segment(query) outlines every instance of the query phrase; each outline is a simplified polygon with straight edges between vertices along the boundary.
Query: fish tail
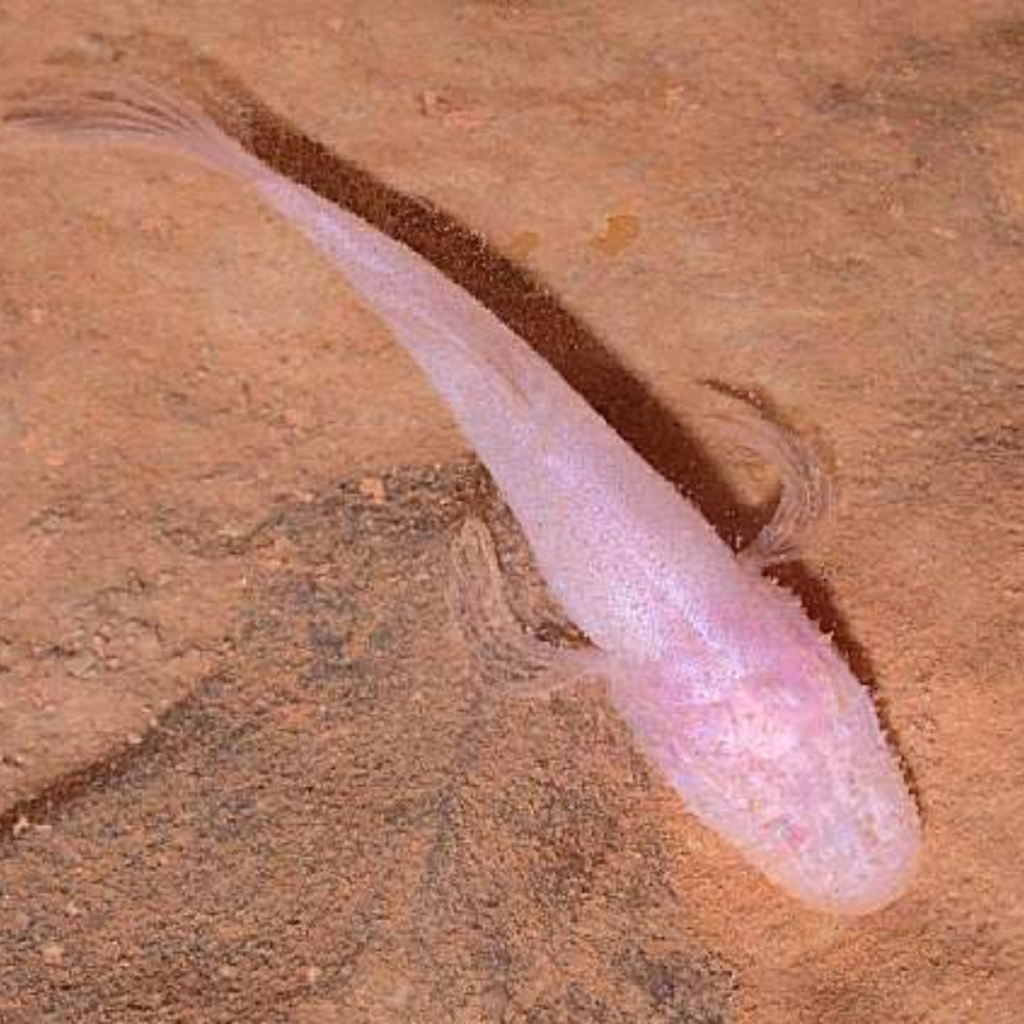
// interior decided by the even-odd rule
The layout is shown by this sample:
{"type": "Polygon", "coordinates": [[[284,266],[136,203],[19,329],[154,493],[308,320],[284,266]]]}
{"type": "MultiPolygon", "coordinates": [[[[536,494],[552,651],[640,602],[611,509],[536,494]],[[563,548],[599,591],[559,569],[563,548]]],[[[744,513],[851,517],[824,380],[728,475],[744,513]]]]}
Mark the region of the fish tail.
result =
{"type": "Polygon", "coordinates": [[[67,82],[30,89],[6,101],[0,120],[10,129],[90,142],[136,144],[187,156],[220,170],[242,178],[256,179],[268,170],[234,138],[226,132],[197,104],[173,92],[142,79],[120,78],[93,82],[67,82]]]}

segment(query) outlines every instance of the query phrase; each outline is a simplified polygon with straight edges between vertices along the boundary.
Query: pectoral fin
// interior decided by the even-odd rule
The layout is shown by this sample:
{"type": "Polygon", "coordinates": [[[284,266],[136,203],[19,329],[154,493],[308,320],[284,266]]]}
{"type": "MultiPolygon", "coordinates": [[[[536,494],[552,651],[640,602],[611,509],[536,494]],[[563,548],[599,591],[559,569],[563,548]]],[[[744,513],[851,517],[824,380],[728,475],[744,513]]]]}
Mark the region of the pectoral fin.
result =
{"type": "Polygon", "coordinates": [[[582,678],[601,677],[609,666],[609,657],[594,647],[562,647],[551,644],[529,634],[518,620],[509,604],[500,565],[490,532],[480,519],[470,518],[464,522],[451,547],[452,571],[448,592],[449,603],[482,671],[499,685],[500,695],[519,698],[546,698],[571,688],[582,678]]]}
{"type": "Polygon", "coordinates": [[[836,503],[835,477],[820,454],[808,440],[791,428],[770,417],[760,403],[743,393],[714,382],[706,382],[716,390],[732,399],[730,410],[720,417],[725,432],[735,443],[759,456],[775,468],[780,478],[778,501],[770,519],[758,534],[739,554],[740,561],[758,570],[798,558],[807,539],[833,513],[836,503]]]}

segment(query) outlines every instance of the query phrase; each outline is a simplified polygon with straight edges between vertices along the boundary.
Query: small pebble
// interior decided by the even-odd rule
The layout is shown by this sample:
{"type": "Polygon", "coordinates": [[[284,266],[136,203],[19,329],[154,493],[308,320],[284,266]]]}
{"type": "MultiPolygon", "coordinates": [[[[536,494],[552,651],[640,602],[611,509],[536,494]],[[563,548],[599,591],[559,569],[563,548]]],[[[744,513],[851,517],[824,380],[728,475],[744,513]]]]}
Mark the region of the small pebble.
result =
{"type": "Polygon", "coordinates": [[[41,949],[42,958],[45,963],[52,966],[59,966],[63,964],[64,958],[64,948],[60,943],[52,942],[44,945],[41,949]]]}

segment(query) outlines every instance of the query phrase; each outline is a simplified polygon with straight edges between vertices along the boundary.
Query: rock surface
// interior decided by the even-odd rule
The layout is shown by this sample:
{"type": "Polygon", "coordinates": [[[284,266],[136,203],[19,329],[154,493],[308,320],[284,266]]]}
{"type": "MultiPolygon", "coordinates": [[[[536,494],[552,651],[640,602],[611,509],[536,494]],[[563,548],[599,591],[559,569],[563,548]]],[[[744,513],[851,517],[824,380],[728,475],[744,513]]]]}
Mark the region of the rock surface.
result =
{"type": "Polygon", "coordinates": [[[872,685],[913,778],[927,824],[920,882],[890,910],[854,923],[809,914],[771,889],[691,819],[640,759],[598,693],[575,693],[538,706],[495,698],[467,655],[443,603],[447,541],[462,516],[483,513],[496,528],[524,619],[560,630],[515,533],[441,406],[401,352],[306,245],[229,181],[153,154],[0,141],[0,808],[0,1021],[487,1021],[1010,1022],[1024,1003],[1022,642],[1024,619],[1024,383],[1024,22],[1015,3],[676,4],[304,3],[0,3],[0,86],[96,66],[233,77],[275,113],[283,137],[302,132],[334,153],[365,213],[422,247],[535,343],[654,464],[691,492],[727,535],[748,536],[772,477],[714,437],[714,400],[694,380],[757,388],[832,455],[843,498],[841,513],[790,579],[872,685]]]}

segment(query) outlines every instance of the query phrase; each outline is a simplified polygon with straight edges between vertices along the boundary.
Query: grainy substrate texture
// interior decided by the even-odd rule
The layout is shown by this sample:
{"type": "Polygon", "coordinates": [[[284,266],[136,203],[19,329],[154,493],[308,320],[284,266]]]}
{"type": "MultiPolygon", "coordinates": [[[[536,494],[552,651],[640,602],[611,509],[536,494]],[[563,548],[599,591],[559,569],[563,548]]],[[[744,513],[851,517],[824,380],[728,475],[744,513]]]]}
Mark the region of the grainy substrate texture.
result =
{"type": "MultiPolygon", "coordinates": [[[[237,655],[204,681],[131,753],[95,772],[87,792],[51,794],[45,828],[31,828],[2,851],[0,887],[16,904],[0,920],[5,962],[0,991],[4,1022],[115,1020],[277,1021],[634,1020],[722,1021],[731,973],[689,936],[656,817],[644,812],[650,781],[625,732],[597,701],[581,696],[543,705],[498,700],[463,653],[450,624],[444,592],[450,535],[466,515],[495,515],[480,473],[469,466],[385,478],[371,497],[355,482],[313,502],[282,509],[248,541],[253,577],[237,655]]],[[[504,558],[515,593],[525,592],[519,545],[504,558]]],[[[495,524],[506,548],[515,536],[500,518],[495,524]]],[[[544,615],[534,628],[557,629],[544,615]]]]}
{"type": "Polygon", "coordinates": [[[639,758],[598,691],[582,689],[541,704],[502,699],[466,650],[444,602],[448,542],[464,517],[481,514],[495,529],[520,614],[552,637],[566,629],[532,573],[520,539],[437,399],[379,325],[304,241],[231,182],[152,153],[24,143],[0,132],[0,1022],[32,1022],[674,1022],[1010,1024],[1024,1005],[1024,704],[1019,671],[1024,658],[1024,13],[1012,2],[677,3],[231,2],[0,0],[0,86],[108,67],[159,74],[215,92],[228,81],[261,105],[251,143],[336,190],[368,217],[421,249],[517,327],[660,469],[693,494],[729,537],[749,535],[772,477],[714,435],[715,398],[694,380],[756,388],[830,455],[844,496],[840,514],[788,576],[873,687],[926,814],[926,849],[918,885],[891,909],[857,922],[813,915],[769,887],[693,820],[639,758]]]}

